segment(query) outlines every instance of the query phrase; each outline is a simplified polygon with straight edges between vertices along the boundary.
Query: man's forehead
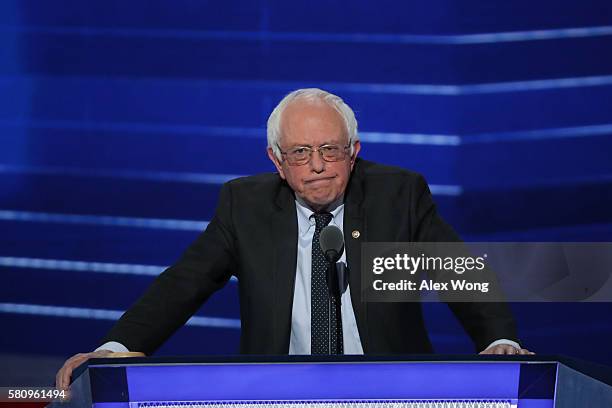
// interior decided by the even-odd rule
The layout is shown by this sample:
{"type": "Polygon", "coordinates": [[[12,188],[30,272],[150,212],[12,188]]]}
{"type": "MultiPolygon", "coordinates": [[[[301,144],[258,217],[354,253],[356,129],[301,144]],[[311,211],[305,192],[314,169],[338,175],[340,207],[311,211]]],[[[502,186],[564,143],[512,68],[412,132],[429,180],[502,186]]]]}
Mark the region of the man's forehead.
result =
{"type": "Polygon", "coordinates": [[[323,101],[296,101],[287,106],[283,114],[281,120],[281,141],[292,144],[309,145],[327,143],[346,143],[348,140],[346,125],[342,116],[335,108],[323,101]]]}
{"type": "Polygon", "coordinates": [[[298,136],[290,133],[286,135],[281,135],[280,143],[287,146],[307,146],[312,147],[329,144],[338,144],[343,145],[348,143],[348,137],[344,131],[335,135],[330,134],[328,135],[307,135],[309,134],[298,136]]]}

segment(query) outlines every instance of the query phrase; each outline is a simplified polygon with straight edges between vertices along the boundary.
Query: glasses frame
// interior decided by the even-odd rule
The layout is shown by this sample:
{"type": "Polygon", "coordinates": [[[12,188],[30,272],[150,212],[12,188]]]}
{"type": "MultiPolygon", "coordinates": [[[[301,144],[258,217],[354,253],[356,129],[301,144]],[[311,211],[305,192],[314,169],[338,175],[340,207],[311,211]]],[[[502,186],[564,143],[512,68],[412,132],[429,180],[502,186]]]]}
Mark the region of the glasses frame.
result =
{"type": "Polygon", "coordinates": [[[350,149],[351,145],[350,143],[344,146],[333,144],[324,144],[317,147],[303,146],[296,146],[292,149],[299,149],[297,148],[306,149],[310,152],[307,159],[304,163],[291,163],[287,156],[291,152],[287,151],[283,151],[277,143],[277,146],[282,155],[290,166],[300,166],[305,165],[311,162],[313,152],[318,152],[322,161],[330,163],[339,162],[346,159],[346,154],[347,149],[350,149]],[[342,159],[334,160],[328,160],[325,158],[321,149],[325,147],[335,147],[337,146],[341,151],[346,152],[342,159]]]}

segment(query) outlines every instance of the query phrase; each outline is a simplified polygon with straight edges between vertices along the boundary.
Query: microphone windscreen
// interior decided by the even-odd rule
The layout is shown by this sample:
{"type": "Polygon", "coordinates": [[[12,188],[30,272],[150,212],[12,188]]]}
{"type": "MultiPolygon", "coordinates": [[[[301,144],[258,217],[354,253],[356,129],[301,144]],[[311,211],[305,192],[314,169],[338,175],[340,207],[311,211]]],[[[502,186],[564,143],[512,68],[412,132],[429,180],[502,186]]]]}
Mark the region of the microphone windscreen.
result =
{"type": "Polygon", "coordinates": [[[344,241],[342,232],[337,226],[329,225],[322,229],[319,237],[320,243],[321,248],[326,257],[332,252],[334,253],[336,259],[329,261],[335,262],[341,257],[344,249],[344,241]]]}

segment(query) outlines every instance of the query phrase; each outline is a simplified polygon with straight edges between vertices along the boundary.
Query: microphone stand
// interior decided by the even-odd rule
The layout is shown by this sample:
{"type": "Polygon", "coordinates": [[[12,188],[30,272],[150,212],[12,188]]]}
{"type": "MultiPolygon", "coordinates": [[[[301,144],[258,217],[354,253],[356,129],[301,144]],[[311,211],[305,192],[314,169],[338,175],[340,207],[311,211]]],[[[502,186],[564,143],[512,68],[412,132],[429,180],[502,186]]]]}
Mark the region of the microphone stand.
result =
{"type": "MultiPolygon", "coordinates": [[[[337,262],[328,262],[327,282],[329,291],[328,306],[328,336],[329,354],[332,354],[332,336],[331,317],[333,312],[336,317],[336,333],[335,352],[334,354],[339,354],[339,350],[342,348],[343,340],[339,329],[342,323],[341,308],[341,297],[344,287],[343,282],[340,282],[340,277],[338,273],[339,266],[337,262]],[[335,308],[333,304],[332,298],[335,299],[335,308]]],[[[344,273],[345,266],[342,262],[341,267],[344,273]]],[[[342,279],[345,276],[343,272],[342,279]]]]}

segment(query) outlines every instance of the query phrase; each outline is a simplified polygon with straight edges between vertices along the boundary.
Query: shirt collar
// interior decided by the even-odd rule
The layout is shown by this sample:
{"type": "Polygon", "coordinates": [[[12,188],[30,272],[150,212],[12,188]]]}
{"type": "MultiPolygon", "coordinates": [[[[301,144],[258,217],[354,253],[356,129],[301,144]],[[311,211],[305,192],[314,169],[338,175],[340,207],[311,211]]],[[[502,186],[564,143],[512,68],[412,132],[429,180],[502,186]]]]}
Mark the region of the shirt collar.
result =
{"type": "MultiPolygon", "coordinates": [[[[314,213],[300,198],[296,197],[296,207],[297,213],[298,223],[300,234],[307,233],[309,229],[314,227],[316,223],[312,216],[314,213]]],[[[342,213],[344,208],[343,197],[339,197],[341,198],[336,201],[329,206],[334,210],[328,210],[332,215],[332,219],[331,224],[338,225],[336,217],[342,213]]]]}

